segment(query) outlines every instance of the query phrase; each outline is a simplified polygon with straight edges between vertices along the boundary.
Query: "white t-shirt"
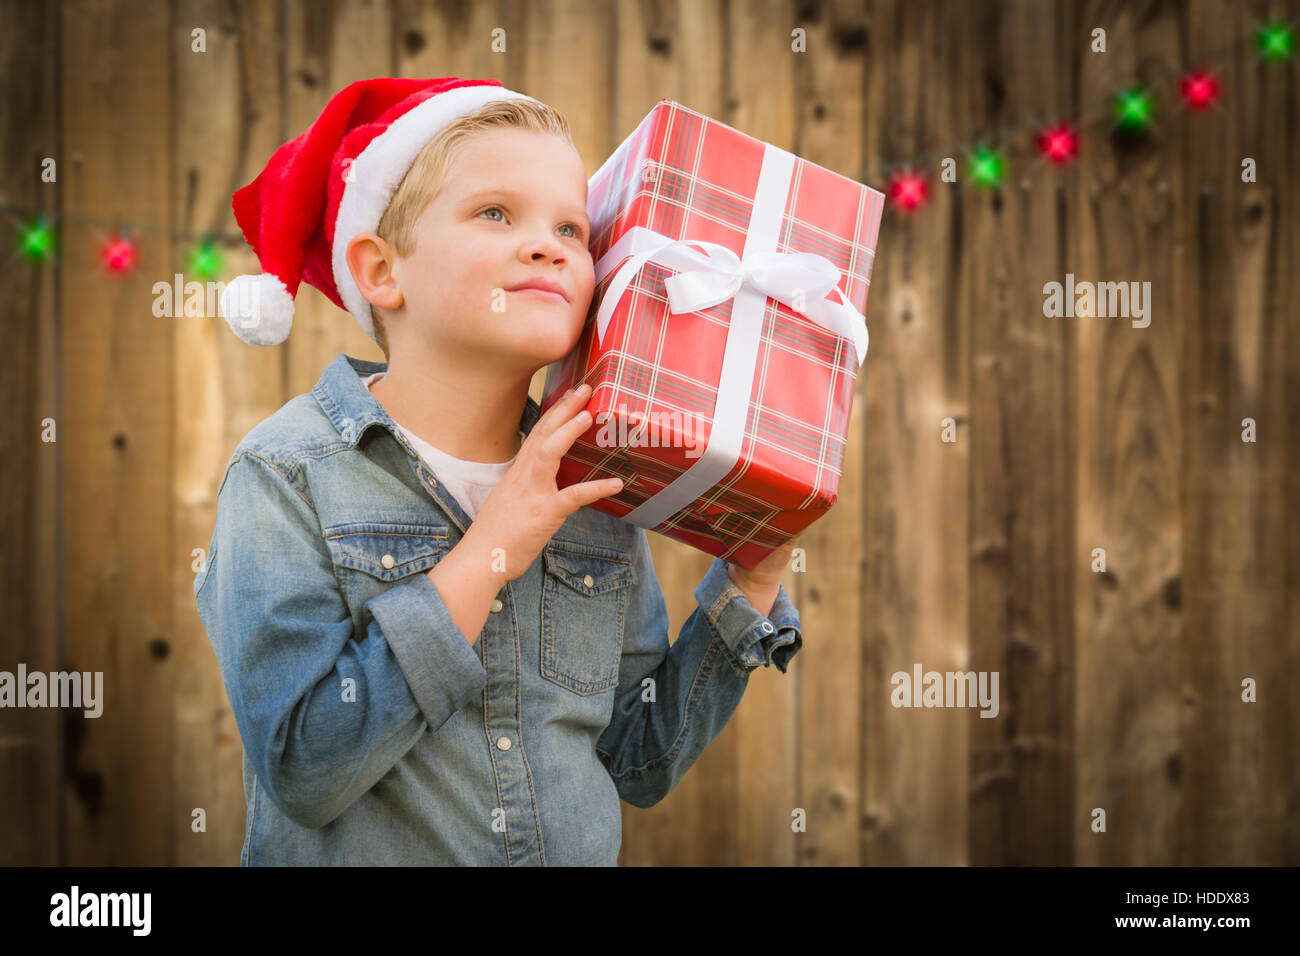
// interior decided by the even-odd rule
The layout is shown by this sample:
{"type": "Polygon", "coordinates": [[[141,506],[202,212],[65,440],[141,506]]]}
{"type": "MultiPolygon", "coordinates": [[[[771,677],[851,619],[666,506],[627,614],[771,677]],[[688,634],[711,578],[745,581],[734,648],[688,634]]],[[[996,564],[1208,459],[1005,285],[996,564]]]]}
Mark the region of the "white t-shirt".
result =
{"type": "MultiPolygon", "coordinates": [[[[461,460],[446,454],[422,439],[399,423],[395,423],[426,465],[461,506],[472,520],[492,490],[504,476],[517,457],[501,463],[486,463],[461,460]]],[[[385,372],[378,372],[361,379],[367,388],[384,376],[385,372]]]]}

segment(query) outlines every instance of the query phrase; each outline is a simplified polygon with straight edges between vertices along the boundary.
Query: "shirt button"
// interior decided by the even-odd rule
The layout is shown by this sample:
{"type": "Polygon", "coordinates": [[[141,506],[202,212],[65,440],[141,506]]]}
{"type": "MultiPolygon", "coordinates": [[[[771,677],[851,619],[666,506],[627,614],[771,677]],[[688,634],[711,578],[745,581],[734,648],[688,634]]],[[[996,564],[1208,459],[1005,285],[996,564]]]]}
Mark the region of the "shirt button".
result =
{"type": "Polygon", "coordinates": [[[497,612],[501,611],[503,607],[503,603],[498,599],[494,599],[491,608],[492,612],[497,612]]]}
{"type": "Polygon", "coordinates": [[[391,554],[385,554],[381,559],[382,566],[386,569],[392,569],[395,565],[395,560],[391,554]]]}
{"type": "Polygon", "coordinates": [[[509,738],[505,736],[501,736],[497,738],[496,744],[499,750],[505,751],[510,749],[511,745],[511,742],[509,738]]]}
{"type": "Polygon", "coordinates": [[[766,634],[772,633],[774,629],[773,625],[769,621],[764,621],[761,626],[762,631],[766,634]]]}
{"type": "Polygon", "coordinates": [[[594,583],[594,579],[591,574],[586,574],[583,579],[585,586],[589,588],[593,587],[594,583]]]}

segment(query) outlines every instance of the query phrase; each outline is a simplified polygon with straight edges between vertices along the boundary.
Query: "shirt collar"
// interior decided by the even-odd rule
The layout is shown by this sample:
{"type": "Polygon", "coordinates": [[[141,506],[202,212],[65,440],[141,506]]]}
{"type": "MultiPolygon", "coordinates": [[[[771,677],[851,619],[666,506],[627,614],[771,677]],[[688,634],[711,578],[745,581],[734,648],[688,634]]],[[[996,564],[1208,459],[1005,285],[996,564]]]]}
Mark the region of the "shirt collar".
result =
{"type": "MultiPolygon", "coordinates": [[[[380,425],[396,435],[396,424],[362,381],[363,377],[386,370],[389,363],[364,360],[340,353],[325,369],[312,392],[342,438],[353,448],[371,425],[380,425]]],[[[519,427],[527,436],[540,416],[540,406],[531,396],[527,396],[519,427]]]]}

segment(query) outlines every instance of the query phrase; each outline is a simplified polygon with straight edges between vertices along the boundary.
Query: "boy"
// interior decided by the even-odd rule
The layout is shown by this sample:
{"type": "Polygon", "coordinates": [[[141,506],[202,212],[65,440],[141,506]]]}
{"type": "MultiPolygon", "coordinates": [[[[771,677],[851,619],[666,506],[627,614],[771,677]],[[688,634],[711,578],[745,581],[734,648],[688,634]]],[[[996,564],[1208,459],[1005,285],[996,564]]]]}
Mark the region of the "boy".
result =
{"type": "Polygon", "coordinates": [[[304,278],[353,315],[389,358],[381,364],[338,355],[310,393],[297,396],[247,434],[233,454],[219,488],[217,525],[194,591],[243,740],[247,820],[241,864],[615,865],[621,839],[620,799],[648,808],[669,793],[734,712],[754,667],[776,664],[782,672],[802,644],[798,615],[778,580],[794,542],[748,573],[717,558],[694,593],[699,605],[669,650],[666,610],[643,529],[583,506],[618,490],[617,478],[556,488],[559,459],[590,423],[586,392],[570,393],[544,414],[527,393],[534,372],[572,351],[584,325],[594,288],[584,170],[562,115],[491,80],[381,78],[352,84],[334,97],[312,127],[276,152],[262,175],[234,195],[235,215],[265,272],[233,280],[221,300],[230,327],[249,343],[274,344],[289,334],[295,289],[304,278]]]}

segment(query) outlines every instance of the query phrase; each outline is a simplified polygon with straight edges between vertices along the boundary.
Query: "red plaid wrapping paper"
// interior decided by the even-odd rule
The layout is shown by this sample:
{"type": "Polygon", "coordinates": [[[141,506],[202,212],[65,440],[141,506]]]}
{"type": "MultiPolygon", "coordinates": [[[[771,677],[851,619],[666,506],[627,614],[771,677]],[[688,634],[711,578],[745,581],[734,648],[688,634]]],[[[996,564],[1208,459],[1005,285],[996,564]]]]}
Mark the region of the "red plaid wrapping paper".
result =
{"type": "MultiPolygon", "coordinates": [[[[715,243],[743,256],[762,182],[770,187],[773,168],[789,170],[776,181],[784,194],[767,190],[774,253],[814,253],[838,268],[840,297],[859,313],[864,312],[884,198],[879,192],[772,147],[671,100],[662,100],[589,182],[588,211],[598,278],[587,323],[575,350],[549,368],[541,408],[546,411],[569,387],[587,381],[594,424],[569,448],[556,475],[558,487],[618,475],[625,488],[590,506],[623,519],[670,485],[697,463],[722,417],[719,390],[733,309],[746,294],[761,325],[751,377],[746,360],[739,389],[722,398],[741,400],[748,384],[747,410],[733,405],[739,451],[725,476],[657,523],[635,522],[749,569],[835,505],[860,355],[866,348],[865,324],[858,343],[773,298],[748,290],[699,311],[671,313],[664,281],[681,271],[650,260],[632,276],[627,256],[611,250],[651,231],[663,239],[715,243]],[[601,335],[596,316],[621,265],[631,280],[616,301],[605,306],[607,325],[601,335]]],[[[676,507],[676,490],[656,500],[676,507]]]]}

